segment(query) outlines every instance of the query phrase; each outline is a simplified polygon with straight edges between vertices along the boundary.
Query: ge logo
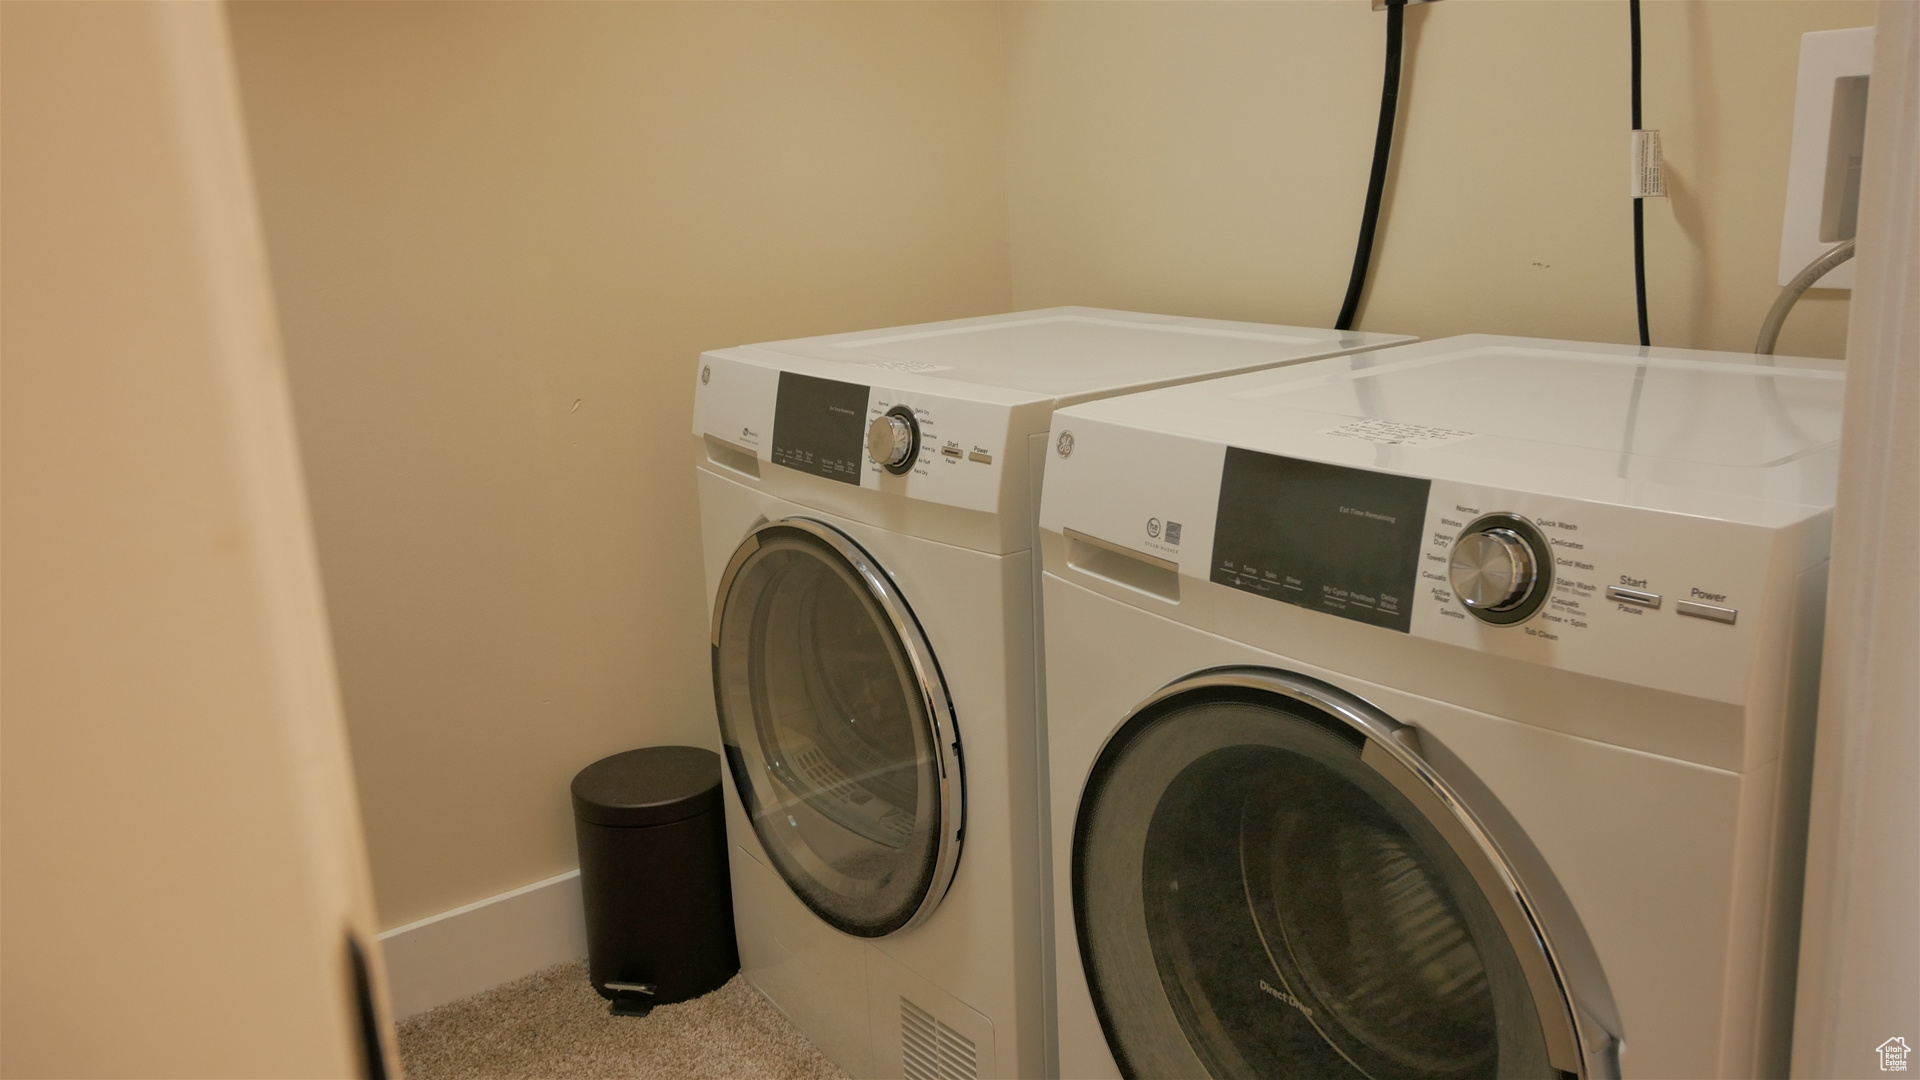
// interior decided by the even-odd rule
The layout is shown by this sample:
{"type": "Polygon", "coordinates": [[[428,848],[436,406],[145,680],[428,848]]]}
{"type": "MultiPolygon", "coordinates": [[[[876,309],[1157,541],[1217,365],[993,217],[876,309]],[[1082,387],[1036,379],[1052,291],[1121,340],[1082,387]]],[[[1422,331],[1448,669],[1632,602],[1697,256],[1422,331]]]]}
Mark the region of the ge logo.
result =
{"type": "Polygon", "coordinates": [[[710,366],[703,366],[700,378],[702,385],[709,384],[711,376],[711,367],[710,366]]]}
{"type": "Polygon", "coordinates": [[[1072,432],[1062,430],[1056,442],[1056,453],[1062,458],[1070,457],[1073,451],[1075,441],[1072,432]]]}
{"type": "Polygon", "coordinates": [[[1161,533],[1161,521],[1157,518],[1149,518],[1146,528],[1149,537],[1157,539],[1161,533]]]}

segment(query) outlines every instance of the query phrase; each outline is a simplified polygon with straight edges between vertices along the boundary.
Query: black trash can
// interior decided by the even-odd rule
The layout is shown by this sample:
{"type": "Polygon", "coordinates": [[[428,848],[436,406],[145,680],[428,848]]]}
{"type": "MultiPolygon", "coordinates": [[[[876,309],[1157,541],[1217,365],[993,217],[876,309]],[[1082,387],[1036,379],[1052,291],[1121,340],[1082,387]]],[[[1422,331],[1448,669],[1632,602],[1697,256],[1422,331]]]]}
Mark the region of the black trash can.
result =
{"type": "Polygon", "coordinates": [[[654,1005],[683,1001],[717,989],[739,970],[730,892],[719,757],[709,749],[669,745],[630,751],[600,760],[579,772],[571,784],[588,943],[591,982],[616,1014],[643,1015],[654,1005]]]}

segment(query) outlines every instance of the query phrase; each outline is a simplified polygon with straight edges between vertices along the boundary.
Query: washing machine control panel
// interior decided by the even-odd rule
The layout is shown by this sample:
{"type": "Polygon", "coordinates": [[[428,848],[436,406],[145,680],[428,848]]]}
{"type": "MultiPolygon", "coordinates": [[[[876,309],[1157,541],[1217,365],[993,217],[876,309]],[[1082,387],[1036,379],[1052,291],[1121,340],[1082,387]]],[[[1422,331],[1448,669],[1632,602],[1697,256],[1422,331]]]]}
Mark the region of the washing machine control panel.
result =
{"type": "MultiPolygon", "coordinates": [[[[1239,593],[1306,610],[1314,620],[1331,618],[1558,668],[1722,701],[1741,701],[1754,648],[1784,623],[1798,576],[1824,559],[1826,523],[1821,512],[1782,513],[1775,522],[1734,518],[1747,510],[1730,501],[1718,516],[1698,499],[1595,482],[1586,496],[1541,493],[1222,445],[1199,438],[1136,438],[1130,429],[1063,412],[1055,415],[1055,441],[1073,435],[1073,454],[1049,457],[1041,528],[1137,551],[1153,566],[1177,567],[1178,588],[1125,579],[1116,594],[1151,608],[1174,601],[1185,619],[1253,640],[1268,626],[1277,637],[1257,642],[1283,652],[1316,624],[1247,608],[1239,593]]],[[[1078,548],[1063,544],[1059,557],[1080,574],[1098,575],[1098,558],[1073,563],[1078,548]]]]}
{"type": "Polygon", "coordinates": [[[1206,576],[1216,584],[1355,621],[1404,632],[1410,629],[1430,482],[1425,480],[1229,447],[1225,448],[1211,538],[1212,560],[1206,576]]]}
{"type": "Polygon", "coordinates": [[[1411,633],[1418,637],[1717,700],[1739,700],[1744,691],[1748,660],[1769,608],[1792,601],[1776,559],[1804,562],[1812,552],[1796,556],[1780,546],[1774,528],[1616,504],[1493,489],[1436,479],[1432,484],[1411,633]],[[1727,613],[1719,619],[1680,606],[1679,601],[1713,604],[1727,613]]]}

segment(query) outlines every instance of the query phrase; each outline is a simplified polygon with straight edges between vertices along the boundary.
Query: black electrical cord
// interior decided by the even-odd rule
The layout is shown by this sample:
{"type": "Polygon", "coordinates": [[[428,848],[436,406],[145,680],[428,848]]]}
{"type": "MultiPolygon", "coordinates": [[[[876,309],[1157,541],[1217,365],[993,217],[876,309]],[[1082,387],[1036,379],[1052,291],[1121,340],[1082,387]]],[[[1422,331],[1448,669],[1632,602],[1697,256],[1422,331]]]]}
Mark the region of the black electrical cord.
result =
{"type": "MultiPolygon", "coordinates": [[[[1645,260],[1644,198],[1633,197],[1633,224],[1634,268],[1639,340],[1641,347],[1650,346],[1650,339],[1645,260]]],[[[1642,107],[1641,84],[1642,61],[1640,0],[1629,0],[1631,55],[1631,129],[1636,132],[1642,130],[1642,107]]]]}
{"type": "Polygon", "coordinates": [[[1386,0],[1387,30],[1384,82],[1374,154],[1355,256],[1348,288],[1334,328],[1344,331],[1352,328],[1367,278],[1390,155],[1400,88],[1404,17],[1407,0],[1386,0]]]}

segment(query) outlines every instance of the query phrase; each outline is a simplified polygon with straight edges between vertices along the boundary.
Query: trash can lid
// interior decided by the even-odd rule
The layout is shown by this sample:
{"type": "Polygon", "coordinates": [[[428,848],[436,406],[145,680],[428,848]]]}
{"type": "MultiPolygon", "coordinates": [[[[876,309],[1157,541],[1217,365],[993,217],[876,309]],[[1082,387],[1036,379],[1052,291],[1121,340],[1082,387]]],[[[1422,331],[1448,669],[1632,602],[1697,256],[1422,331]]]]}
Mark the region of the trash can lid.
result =
{"type": "Polygon", "coordinates": [[[711,750],[687,746],[660,746],[628,751],[602,759],[580,771],[571,783],[572,801],[577,818],[591,823],[619,827],[657,826],[680,821],[721,809],[720,757],[711,750]]]}

